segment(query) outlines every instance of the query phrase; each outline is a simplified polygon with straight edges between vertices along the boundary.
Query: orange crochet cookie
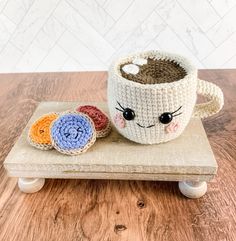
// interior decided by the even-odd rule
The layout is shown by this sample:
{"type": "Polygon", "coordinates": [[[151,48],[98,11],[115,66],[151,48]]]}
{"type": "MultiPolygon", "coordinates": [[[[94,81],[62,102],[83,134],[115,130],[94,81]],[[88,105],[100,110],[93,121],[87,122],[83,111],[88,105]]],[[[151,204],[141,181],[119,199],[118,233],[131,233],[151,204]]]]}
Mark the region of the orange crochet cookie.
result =
{"type": "Polygon", "coordinates": [[[58,117],[58,114],[56,113],[50,113],[41,117],[37,120],[34,122],[29,131],[28,138],[29,143],[33,146],[39,149],[44,150],[48,150],[53,148],[51,141],[50,132],[50,126],[53,121],[58,117]]]}

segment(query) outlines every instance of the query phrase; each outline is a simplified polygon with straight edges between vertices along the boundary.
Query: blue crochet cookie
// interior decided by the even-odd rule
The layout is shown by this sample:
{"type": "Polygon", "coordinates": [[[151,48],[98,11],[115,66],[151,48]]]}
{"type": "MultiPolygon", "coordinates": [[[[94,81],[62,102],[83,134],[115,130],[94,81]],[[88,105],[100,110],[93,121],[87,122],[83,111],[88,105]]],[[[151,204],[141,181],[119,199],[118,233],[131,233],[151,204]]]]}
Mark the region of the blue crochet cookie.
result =
{"type": "Polygon", "coordinates": [[[51,139],[52,144],[55,149],[64,154],[71,155],[76,155],[80,154],[84,152],[93,145],[96,140],[96,132],[94,124],[90,117],[82,113],[74,112],[68,112],[59,116],[51,125],[50,131],[51,139]]]}

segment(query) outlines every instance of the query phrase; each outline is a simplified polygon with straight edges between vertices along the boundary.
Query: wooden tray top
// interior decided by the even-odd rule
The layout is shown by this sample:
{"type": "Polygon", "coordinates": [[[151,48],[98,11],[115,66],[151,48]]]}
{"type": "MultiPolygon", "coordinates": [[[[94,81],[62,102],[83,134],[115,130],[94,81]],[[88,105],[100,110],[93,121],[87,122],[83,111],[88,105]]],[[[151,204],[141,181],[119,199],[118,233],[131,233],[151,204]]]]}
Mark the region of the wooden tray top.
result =
{"type": "Polygon", "coordinates": [[[10,176],[21,177],[61,178],[105,179],[126,179],[149,180],[166,180],[177,181],[182,180],[207,181],[213,178],[217,170],[217,164],[207,138],[204,128],[200,119],[192,119],[183,134],[178,138],[167,143],[155,145],[142,145],[130,141],[119,135],[113,126],[111,134],[107,138],[98,139],[94,145],[85,153],[77,156],[68,156],[61,154],[54,150],[46,151],[37,150],[27,143],[27,134],[30,126],[37,118],[46,113],[54,111],[58,112],[73,109],[80,104],[91,104],[96,105],[104,111],[108,112],[106,103],[53,102],[41,102],[38,106],[23,132],[9,154],[4,163],[4,165],[10,176]]]}

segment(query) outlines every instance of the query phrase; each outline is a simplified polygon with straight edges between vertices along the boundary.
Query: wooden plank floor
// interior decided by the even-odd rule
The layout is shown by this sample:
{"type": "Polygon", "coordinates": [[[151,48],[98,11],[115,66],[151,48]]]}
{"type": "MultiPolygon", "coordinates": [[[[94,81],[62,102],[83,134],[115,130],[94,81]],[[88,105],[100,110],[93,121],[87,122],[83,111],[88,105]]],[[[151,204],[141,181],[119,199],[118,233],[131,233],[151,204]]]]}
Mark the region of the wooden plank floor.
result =
{"type": "Polygon", "coordinates": [[[15,178],[8,178],[4,169],[2,163],[23,129],[40,101],[106,101],[106,82],[107,74],[103,72],[77,73],[14,74],[0,74],[0,163],[0,240],[7,241],[15,240],[19,241],[38,240],[81,240],[128,241],[165,240],[172,241],[210,240],[219,241],[223,240],[232,241],[236,240],[236,109],[236,70],[204,70],[199,73],[200,77],[218,84],[223,89],[225,96],[225,107],[221,113],[204,121],[204,126],[219,165],[218,175],[208,186],[208,192],[204,197],[197,200],[191,200],[181,196],[176,183],[170,182],[80,180],[49,180],[39,193],[29,195],[21,193],[18,189],[15,178]]]}

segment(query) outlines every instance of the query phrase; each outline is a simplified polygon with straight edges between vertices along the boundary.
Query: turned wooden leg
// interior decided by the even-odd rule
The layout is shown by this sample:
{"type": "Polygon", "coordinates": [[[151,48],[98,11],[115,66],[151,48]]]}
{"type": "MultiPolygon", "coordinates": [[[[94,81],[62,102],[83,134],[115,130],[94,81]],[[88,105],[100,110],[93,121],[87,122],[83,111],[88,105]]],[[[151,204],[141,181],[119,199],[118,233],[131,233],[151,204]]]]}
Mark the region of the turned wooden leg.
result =
{"type": "Polygon", "coordinates": [[[203,196],[206,193],[207,189],[207,183],[204,181],[200,182],[188,181],[180,181],[179,184],[179,188],[181,193],[185,196],[189,198],[199,198],[203,196]]]}
{"type": "Polygon", "coordinates": [[[19,178],[18,181],[18,186],[21,191],[25,193],[33,193],[37,192],[42,189],[43,185],[44,187],[45,179],[43,178],[19,178]]]}

